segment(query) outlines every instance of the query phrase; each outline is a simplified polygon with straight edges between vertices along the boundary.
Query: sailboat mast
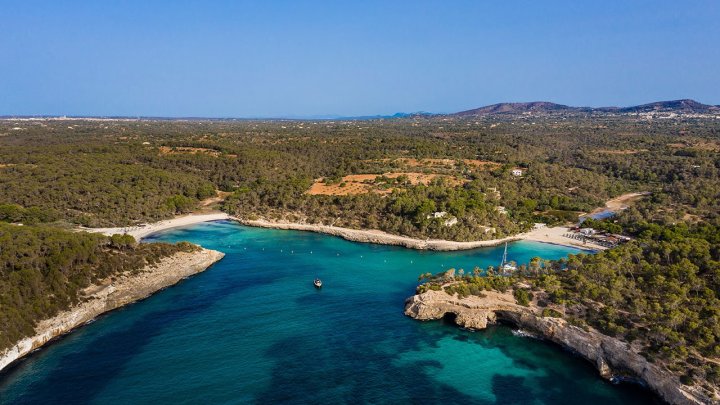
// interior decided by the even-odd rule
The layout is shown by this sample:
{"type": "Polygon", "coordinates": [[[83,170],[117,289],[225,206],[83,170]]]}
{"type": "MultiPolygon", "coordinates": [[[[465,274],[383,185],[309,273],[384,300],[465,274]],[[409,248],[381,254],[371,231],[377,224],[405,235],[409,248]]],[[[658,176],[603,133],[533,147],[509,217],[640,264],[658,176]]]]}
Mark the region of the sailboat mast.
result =
{"type": "Polygon", "coordinates": [[[505,264],[507,261],[507,241],[505,244],[504,251],[502,259],[500,266],[502,268],[505,264]]]}

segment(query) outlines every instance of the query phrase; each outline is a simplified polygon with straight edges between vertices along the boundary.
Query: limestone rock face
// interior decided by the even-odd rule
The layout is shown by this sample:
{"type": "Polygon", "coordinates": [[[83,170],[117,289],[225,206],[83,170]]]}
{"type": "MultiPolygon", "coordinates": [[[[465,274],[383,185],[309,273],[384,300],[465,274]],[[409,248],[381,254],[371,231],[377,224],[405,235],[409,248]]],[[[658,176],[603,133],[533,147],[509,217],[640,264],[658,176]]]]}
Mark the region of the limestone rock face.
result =
{"type": "Polygon", "coordinates": [[[717,399],[711,398],[699,390],[682,384],[677,376],[659,364],[651,363],[626,343],[592,329],[587,330],[570,324],[561,318],[541,317],[539,308],[526,307],[516,304],[512,295],[495,292],[485,292],[485,297],[472,296],[461,299],[441,291],[430,291],[407,298],[405,304],[405,314],[417,320],[436,320],[452,314],[456,323],[463,327],[474,329],[482,329],[500,320],[508,322],[535,333],[545,339],[561,345],[595,364],[601,376],[608,379],[618,375],[633,377],[650,388],[670,404],[719,404],[717,399]]]}
{"type": "Polygon", "coordinates": [[[223,253],[212,250],[203,249],[196,252],[181,252],[163,259],[160,263],[153,267],[148,266],[137,274],[118,276],[114,282],[89,287],[86,291],[86,299],[78,305],[51,318],[41,321],[37,326],[35,335],[21,340],[11,347],[0,353],[0,370],[22,357],[45,344],[52,339],[67,333],[104,313],[145,298],[159,290],[177,283],[184,278],[203,271],[224,257],[223,253]]]}

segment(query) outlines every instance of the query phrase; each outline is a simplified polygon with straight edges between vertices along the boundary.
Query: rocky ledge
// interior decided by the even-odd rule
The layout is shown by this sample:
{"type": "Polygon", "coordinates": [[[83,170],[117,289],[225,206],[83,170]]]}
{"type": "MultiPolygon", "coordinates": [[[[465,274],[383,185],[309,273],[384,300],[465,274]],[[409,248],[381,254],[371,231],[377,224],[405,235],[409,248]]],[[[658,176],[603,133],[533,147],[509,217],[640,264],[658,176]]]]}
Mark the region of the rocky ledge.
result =
{"type": "Polygon", "coordinates": [[[55,338],[65,334],[104,313],[145,298],[157,291],[174,284],[187,277],[203,271],[224,257],[223,253],[212,250],[202,249],[195,252],[180,252],[164,259],[155,266],[149,266],[137,273],[118,276],[99,285],[90,286],[85,290],[83,301],[69,310],[60,313],[54,317],[40,322],[36,327],[34,336],[22,339],[13,346],[0,353],[0,370],[55,338]]]}
{"type": "Polygon", "coordinates": [[[609,379],[615,377],[632,377],[648,387],[670,404],[715,404],[718,400],[693,387],[683,385],[677,376],[659,364],[651,363],[626,343],[592,329],[587,330],[570,324],[561,318],[542,317],[540,308],[519,306],[511,293],[485,292],[486,297],[472,296],[460,299],[445,292],[431,290],[406,299],[404,314],[418,320],[436,320],[448,316],[454,318],[454,322],[460,326],[472,329],[484,329],[489,324],[505,321],[532,332],[545,339],[561,345],[595,364],[602,377],[609,379]]]}
{"type": "Polygon", "coordinates": [[[275,229],[308,231],[337,236],[347,240],[356,242],[400,246],[412,249],[423,250],[448,251],[465,250],[500,245],[504,243],[523,239],[522,235],[511,236],[499,239],[463,242],[433,239],[420,239],[404,236],[391,234],[380,230],[366,229],[353,229],[321,224],[300,223],[280,221],[271,221],[263,219],[251,220],[252,219],[232,218],[243,225],[275,229]]]}

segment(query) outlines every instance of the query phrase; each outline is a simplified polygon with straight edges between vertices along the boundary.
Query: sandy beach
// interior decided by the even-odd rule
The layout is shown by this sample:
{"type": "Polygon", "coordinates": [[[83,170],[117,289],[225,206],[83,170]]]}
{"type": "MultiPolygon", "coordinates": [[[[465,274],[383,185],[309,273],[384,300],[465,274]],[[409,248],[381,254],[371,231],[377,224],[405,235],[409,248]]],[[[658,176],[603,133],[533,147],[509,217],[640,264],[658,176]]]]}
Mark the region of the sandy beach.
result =
{"type": "Polygon", "coordinates": [[[178,217],[149,224],[142,226],[120,227],[110,228],[87,228],[81,227],[80,230],[88,232],[101,233],[106,235],[121,234],[127,234],[132,236],[139,240],[153,233],[173,228],[211,221],[230,219],[229,214],[216,212],[217,213],[199,214],[192,214],[178,217]]]}
{"type": "Polygon", "coordinates": [[[607,249],[607,247],[595,244],[589,241],[586,243],[563,236],[565,234],[571,232],[570,227],[560,226],[555,227],[547,227],[537,228],[529,232],[518,235],[522,240],[534,241],[571,247],[586,250],[590,250],[594,251],[607,249]]]}

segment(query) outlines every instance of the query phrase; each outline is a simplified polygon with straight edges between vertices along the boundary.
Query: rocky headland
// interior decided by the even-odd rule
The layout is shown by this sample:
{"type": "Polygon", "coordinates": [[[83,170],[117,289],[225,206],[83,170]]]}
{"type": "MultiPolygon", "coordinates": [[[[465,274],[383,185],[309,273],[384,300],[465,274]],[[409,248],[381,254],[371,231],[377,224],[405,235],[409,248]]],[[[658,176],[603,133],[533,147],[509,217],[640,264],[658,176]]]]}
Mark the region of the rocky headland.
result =
{"type": "Polygon", "coordinates": [[[102,314],[147,297],[159,290],[175,284],[185,278],[203,271],[224,257],[223,253],[213,250],[201,249],[193,252],[180,252],[165,258],[156,265],[148,266],[136,273],[120,275],[85,289],[82,301],[75,306],[49,319],[41,321],[35,328],[35,335],[23,339],[0,353],[0,370],[47,343],[53,339],[87,323],[102,314]]]}
{"type": "Polygon", "coordinates": [[[670,404],[718,404],[718,398],[713,398],[693,387],[683,385],[678,376],[658,363],[651,363],[629,344],[601,333],[591,328],[582,328],[571,324],[561,318],[542,316],[542,309],[532,304],[528,307],[519,305],[511,293],[503,293],[492,291],[483,292],[483,296],[469,296],[461,299],[456,295],[450,295],[444,291],[429,290],[406,299],[404,314],[418,320],[435,320],[449,317],[460,326],[472,329],[485,329],[489,323],[508,322],[541,338],[558,344],[593,363],[604,378],[631,379],[645,385],[670,404]]]}

